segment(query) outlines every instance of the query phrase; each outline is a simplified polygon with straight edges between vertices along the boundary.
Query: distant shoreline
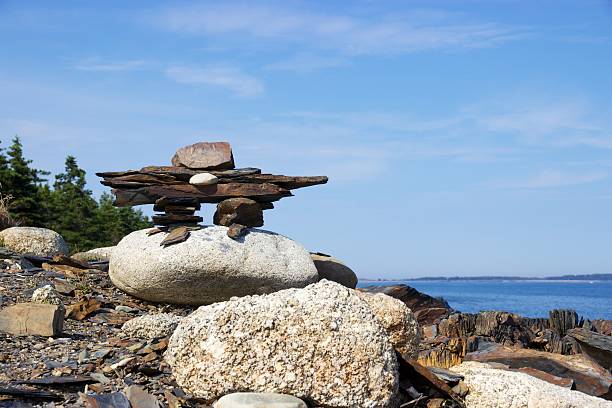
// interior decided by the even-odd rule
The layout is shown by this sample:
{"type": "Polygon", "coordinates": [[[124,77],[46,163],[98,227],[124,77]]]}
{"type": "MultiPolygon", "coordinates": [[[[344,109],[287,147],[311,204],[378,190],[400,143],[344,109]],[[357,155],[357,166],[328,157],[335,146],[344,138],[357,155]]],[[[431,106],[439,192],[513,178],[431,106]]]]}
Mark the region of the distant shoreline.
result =
{"type": "Polygon", "coordinates": [[[383,279],[359,278],[359,282],[390,282],[413,281],[480,281],[484,280],[491,281],[612,281],[612,274],[587,274],[585,275],[567,275],[547,277],[531,277],[509,276],[474,276],[462,277],[458,276],[452,277],[423,277],[413,278],[383,279]]]}

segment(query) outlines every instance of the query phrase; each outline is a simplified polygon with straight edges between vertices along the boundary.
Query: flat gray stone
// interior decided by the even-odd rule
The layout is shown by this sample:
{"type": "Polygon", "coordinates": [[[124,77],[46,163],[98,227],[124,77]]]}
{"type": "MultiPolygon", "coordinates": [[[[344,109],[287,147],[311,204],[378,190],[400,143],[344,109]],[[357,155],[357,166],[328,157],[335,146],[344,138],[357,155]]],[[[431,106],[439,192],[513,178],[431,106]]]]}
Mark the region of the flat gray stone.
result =
{"type": "Polygon", "coordinates": [[[15,335],[37,335],[50,337],[58,335],[62,332],[64,317],[64,308],[57,305],[40,303],[19,303],[0,310],[0,331],[15,335]]]}
{"type": "Polygon", "coordinates": [[[225,395],[221,398],[212,406],[215,408],[308,408],[306,404],[300,399],[290,395],[274,393],[266,393],[242,392],[225,395]]]}

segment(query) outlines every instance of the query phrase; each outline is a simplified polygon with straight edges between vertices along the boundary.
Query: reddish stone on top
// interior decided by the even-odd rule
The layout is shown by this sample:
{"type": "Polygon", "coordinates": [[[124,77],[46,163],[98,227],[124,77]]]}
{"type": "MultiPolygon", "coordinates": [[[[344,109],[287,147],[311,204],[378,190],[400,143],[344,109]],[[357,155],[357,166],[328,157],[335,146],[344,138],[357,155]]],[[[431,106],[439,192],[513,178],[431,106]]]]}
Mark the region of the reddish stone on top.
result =
{"type": "Polygon", "coordinates": [[[172,159],[172,165],[194,169],[211,170],[218,170],[233,169],[235,166],[231,147],[229,143],[225,142],[200,142],[178,149],[172,159]]]}

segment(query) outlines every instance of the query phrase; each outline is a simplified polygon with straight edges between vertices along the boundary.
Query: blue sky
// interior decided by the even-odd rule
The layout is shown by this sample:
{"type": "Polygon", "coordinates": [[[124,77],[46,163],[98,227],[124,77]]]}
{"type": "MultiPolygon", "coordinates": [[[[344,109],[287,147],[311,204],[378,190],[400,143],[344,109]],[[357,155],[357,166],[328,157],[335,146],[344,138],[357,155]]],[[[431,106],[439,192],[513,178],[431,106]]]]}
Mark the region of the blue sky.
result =
{"type": "MultiPolygon", "coordinates": [[[[61,171],[66,154],[76,155],[96,195],[104,191],[93,172],[168,164],[177,147],[203,140],[230,140],[238,166],[257,166],[268,172],[296,175],[329,175],[329,184],[296,191],[296,196],[279,202],[276,209],[266,213],[266,228],[296,239],[311,250],[329,253],[341,258],[363,278],[498,274],[533,276],[573,273],[612,273],[612,4],[608,1],[430,0],[426,1],[276,2],[28,2],[0,0],[0,138],[6,146],[13,134],[21,135],[27,153],[40,168],[61,171]]],[[[203,216],[209,221],[215,208],[205,205],[203,216]]]]}

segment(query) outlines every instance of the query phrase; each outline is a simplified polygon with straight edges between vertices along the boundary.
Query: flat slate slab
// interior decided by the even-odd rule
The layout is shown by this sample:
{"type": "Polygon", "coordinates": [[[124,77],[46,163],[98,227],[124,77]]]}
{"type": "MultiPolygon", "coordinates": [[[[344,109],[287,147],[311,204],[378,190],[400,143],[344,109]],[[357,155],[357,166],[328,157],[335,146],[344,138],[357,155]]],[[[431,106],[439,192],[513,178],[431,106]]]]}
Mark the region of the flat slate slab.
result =
{"type": "Polygon", "coordinates": [[[19,303],[0,310],[0,331],[9,333],[15,335],[37,335],[50,337],[59,335],[63,331],[64,311],[56,305],[33,303],[19,303]]]}

